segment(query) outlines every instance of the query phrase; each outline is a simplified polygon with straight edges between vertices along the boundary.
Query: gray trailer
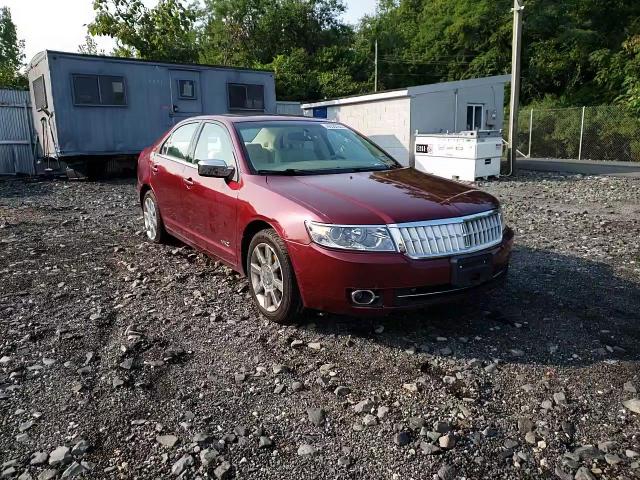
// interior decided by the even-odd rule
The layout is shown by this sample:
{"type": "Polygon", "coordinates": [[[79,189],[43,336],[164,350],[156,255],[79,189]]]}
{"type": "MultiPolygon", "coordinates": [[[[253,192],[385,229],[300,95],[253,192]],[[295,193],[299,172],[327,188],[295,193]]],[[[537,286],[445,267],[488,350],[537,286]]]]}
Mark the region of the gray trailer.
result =
{"type": "Polygon", "coordinates": [[[61,160],[68,164],[104,164],[106,159],[136,155],[174,125],[185,118],[198,115],[232,113],[241,114],[276,113],[276,101],[274,75],[269,71],[191,64],[176,64],[125,58],[87,55],[46,50],[37,54],[27,67],[34,124],[42,158],[61,160]]]}

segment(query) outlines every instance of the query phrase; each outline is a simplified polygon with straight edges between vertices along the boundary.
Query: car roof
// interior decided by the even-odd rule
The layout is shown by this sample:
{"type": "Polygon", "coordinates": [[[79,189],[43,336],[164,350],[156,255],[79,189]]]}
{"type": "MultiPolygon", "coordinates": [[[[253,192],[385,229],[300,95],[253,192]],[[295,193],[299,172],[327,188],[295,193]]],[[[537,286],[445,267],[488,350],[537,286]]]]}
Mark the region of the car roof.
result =
{"type": "Polygon", "coordinates": [[[287,115],[272,115],[268,114],[254,115],[230,114],[223,114],[219,115],[204,115],[195,117],[191,117],[187,120],[213,120],[231,123],[258,121],[292,121],[299,120],[319,122],[327,122],[327,119],[320,119],[311,117],[287,115]]]}

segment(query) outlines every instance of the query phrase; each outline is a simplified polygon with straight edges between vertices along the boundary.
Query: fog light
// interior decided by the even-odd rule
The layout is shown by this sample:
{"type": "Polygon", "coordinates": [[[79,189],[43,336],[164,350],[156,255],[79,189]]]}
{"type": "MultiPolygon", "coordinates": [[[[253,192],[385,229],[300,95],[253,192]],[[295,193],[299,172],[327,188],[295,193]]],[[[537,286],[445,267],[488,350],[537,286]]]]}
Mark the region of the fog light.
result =
{"type": "Polygon", "coordinates": [[[374,292],[370,290],[354,290],[351,294],[351,298],[354,304],[359,305],[369,305],[373,304],[376,299],[376,296],[374,292]]]}

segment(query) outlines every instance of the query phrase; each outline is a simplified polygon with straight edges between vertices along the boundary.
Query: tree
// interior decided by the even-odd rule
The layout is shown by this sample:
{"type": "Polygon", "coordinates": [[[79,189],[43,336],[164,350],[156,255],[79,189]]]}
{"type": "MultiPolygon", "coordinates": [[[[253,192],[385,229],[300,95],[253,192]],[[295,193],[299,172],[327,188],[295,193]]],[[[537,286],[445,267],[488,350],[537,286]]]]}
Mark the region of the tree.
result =
{"type": "Polygon", "coordinates": [[[0,9],[0,88],[11,88],[26,89],[28,85],[26,77],[21,70],[24,66],[24,41],[18,40],[16,27],[12,19],[9,8],[4,7],[0,9]]]}
{"type": "Polygon", "coordinates": [[[92,55],[105,55],[104,50],[98,48],[97,42],[95,41],[94,37],[90,35],[86,35],[84,43],[78,46],[78,53],[92,55]]]}
{"type": "Polygon", "coordinates": [[[94,0],[95,19],[88,27],[90,35],[104,35],[115,39],[117,46],[114,54],[122,56],[133,56],[145,59],[188,63],[198,61],[195,24],[199,12],[194,5],[185,5],[179,0],[161,0],[153,9],[148,9],[141,0],[94,0]]]}

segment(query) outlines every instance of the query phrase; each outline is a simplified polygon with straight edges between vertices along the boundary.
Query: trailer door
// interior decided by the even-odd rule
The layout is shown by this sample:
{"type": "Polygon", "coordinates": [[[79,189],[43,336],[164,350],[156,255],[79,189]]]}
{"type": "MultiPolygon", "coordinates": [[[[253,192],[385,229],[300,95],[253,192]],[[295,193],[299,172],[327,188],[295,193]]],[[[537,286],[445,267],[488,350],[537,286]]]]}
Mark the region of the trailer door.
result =
{"type": "Polygon", "coordinates": [[[173,69],[169,70],[171,82],[170,82],[172,105],[170,113],[174,120],[174,124],[188,117],[200,115],[202,112],[202,102],[200,80],[200,71],[173,69]]]}

